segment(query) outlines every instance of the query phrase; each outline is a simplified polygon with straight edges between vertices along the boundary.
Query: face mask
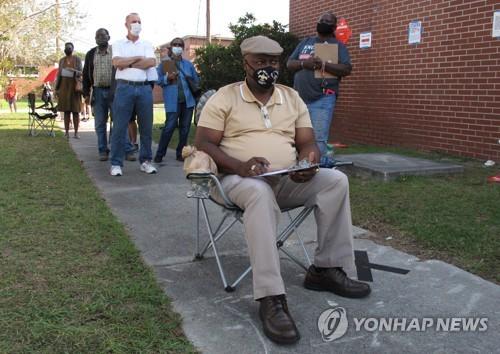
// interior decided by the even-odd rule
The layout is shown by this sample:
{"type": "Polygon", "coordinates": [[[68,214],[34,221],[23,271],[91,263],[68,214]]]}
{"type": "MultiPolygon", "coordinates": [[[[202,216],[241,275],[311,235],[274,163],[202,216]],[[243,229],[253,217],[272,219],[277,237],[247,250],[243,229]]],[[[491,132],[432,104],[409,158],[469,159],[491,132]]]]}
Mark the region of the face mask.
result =
{"type": "Polygon", "coordinates": [[[177,56],[180,56],[182,54],[183,50],[183,49],[184,48],[180,47],[174,46],[176,47],[172,47],[172,53],[177,56]]]}
{"type": "Polygon", "coordinates": [[[321,23],[317,23],[317,33],[325,35],[332,34],[334,30],[332,25],[325,23],[319,22],[321,23]]]}
{"type": "Polygon", "coordinates": [[[96,38],[96,44],[100,47],[104,47],[108,45],[108,39],[107,37],[103,37],[101,36],[96,38]]]}
{"type": "Polygon", "coordinates": [[[273,67],[269,66],[255,70],[254,68],[247,63],[248,66],[254,71],[252,75],[257,84],[264,88],[268,89],[272,87],[276,83],[279,76],[279,71],[273,67]]]}
{"type": "Polygon", "coordinates": [[[134,35],[135,36],[139,36],[140,33],[142,28],[140,23],[131,23],[130,28],[130,33],[134,35]]]}
{"type": "Polygon", "coordinates": [[[74,49],[66,48],[64,49],[64,53],[68,56],[72,54],[73,50],[74,49]]]}

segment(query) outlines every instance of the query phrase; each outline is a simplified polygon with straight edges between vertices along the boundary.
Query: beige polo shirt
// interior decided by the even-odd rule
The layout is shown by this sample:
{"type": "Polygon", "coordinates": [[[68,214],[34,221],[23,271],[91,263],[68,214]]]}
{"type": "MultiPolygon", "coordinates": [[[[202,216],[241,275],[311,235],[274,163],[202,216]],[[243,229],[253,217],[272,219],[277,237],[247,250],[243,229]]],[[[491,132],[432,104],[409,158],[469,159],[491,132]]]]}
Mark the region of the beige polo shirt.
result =
{"type": "Polygon", "coordinates": [[[204,127],[224,132],[220,147],[228,155],[241,161],[247,161],[253,157],[263,157],[269,160],[271,170],[286,168],[295,164],[297,160],[297,153],[295,147],[295,128],[312,128],[310,117],[306,106],[295,90],[289,87],[281,85],[276,85],[272,96],[265,106],[257,100],[248,87],[245,82],[237,82],[221,88],[208,100],[202,111],[198,125],[204,127]]]}

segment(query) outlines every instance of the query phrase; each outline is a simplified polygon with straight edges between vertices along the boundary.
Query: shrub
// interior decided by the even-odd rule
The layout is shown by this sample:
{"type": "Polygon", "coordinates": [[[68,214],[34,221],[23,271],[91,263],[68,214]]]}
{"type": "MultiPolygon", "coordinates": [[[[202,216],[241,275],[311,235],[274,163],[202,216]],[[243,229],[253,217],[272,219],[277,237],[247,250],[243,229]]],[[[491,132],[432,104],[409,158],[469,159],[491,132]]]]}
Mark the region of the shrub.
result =
{"type": "Polygon", "coordinates": [[[241,42],[246,38],[258,35],[264,35],[277,41],[282,46],[284,50],[280,60],[280,77],[279,82],[291,87],[293,76],[286,68],[286,61],[298,43],[298,38],[294,35],[286,31],[287,25],[283,25],[275,20],[272,25],[268,24],[255,24],[256,18],[251,14],[247,13],[245,16],[240,18],[236,24],[230,24],[229,28],[233,34],[235,39],[232,44],[226,47],[216,44],[210,44],[196,50],[196,56],[195,63],[200,73],[202,89],[205,91],[212,88],[217,89],[230,83],[243,80],[245,74],[243,68],[243,60],[240,49],[241,42]]]}

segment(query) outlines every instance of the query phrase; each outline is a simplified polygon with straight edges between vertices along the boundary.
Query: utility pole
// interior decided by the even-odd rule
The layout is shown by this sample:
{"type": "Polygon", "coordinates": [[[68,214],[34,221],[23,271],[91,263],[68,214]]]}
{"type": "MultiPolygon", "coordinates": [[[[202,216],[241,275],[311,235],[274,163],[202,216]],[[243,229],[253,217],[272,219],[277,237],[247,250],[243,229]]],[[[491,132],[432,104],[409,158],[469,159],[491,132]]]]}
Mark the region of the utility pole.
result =
{"type": "Polygon", "coordinates": [[[211,43],[210,24],[210,0],[206,0],[206,36],[208,43],[211,43]]]}
{"type": "Polygon", "coordinates": [[[56,0],[55,17],[56,15],[56,48],[55,52],[57,56],[58,55],[60,51],[60,7],[59,0],[56,0]]]}

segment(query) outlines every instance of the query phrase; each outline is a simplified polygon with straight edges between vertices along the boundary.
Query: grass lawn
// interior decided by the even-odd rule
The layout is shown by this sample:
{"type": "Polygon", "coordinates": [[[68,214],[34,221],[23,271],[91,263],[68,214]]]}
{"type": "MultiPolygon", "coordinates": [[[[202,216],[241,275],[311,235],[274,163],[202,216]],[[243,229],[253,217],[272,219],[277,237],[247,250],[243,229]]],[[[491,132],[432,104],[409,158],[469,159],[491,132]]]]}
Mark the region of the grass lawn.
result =
{"type": "Polygon", "coordinates": [[[152,271],[144,265],[137,250],[126,233],[124,228],[111,213],[108,207],[93,185],[60,132],[55,139],[43,136],[26,137],[26,114],[0,114],[0,147],[2,154],[0,181],[0,329],[0,353],[102,353],[106,352],[125,353],[194,352],[193,348],[181,332],[179,316],[172,312],[169,301],[155,281],[152,271]]]}
{"type": "Polygon", "coordinates": [[[485,168],[480,161],[456,158],[436,153],[423,153],[409,150],[393,148],[378,148],[362,146],[355,146],[347,149],[337,149],[338,154],[377,152],[381,151],[398,153],[404,155],[446,161],[464,165],[465,173],[456,175],[431,177],[427,176],[402,177],[395,181],[385,182],[361,178],[350,178],[350,183],[353,223],[378,234],[374,240],[405,250],[422,258],[437,258],[448,262],[500,284],[500,184],[487,184],[487,176],[500,174],[500,167],[485,168]],[[390,236],[390,240],[385,239],[390,236]]]}

